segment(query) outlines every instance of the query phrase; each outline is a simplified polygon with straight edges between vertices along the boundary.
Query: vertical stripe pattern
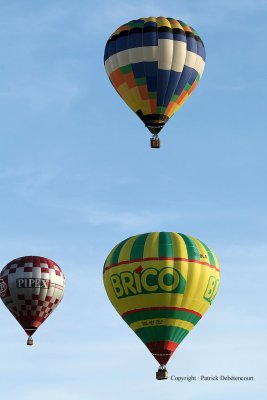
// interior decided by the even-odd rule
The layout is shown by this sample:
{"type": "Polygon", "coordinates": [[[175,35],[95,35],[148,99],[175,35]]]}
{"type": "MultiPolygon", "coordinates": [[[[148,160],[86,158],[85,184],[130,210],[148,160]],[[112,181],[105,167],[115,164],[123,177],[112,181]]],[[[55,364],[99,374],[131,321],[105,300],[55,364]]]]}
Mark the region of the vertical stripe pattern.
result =
{"type": "Polygon", "coordinates": [[[144,123],[152,133],[158,133],[163,126],[174,114],[188,98],[196,87],[203,73],[205,62],[205,50],[204,45],[197,32],[184,22],[172,18],[158,17],[149,17],[131,21],[120,27],[113,33],[106,43],[104,57],[105,69],[112,84],[122,98],[144,123]]]}
{"type": "Polygon", "coordinates": [[[160,364],[165,365],[176,348],[206,312],[213,301],[218,289],[220,278],[220,268],[216,256],[209,247],[194,237],[174,232],[155,232],[137,235],[127,239],[119,244],[111,251],[106,260],[103,271],[105,289],[112,304],[124,320],[145,344],[160,364]]]}

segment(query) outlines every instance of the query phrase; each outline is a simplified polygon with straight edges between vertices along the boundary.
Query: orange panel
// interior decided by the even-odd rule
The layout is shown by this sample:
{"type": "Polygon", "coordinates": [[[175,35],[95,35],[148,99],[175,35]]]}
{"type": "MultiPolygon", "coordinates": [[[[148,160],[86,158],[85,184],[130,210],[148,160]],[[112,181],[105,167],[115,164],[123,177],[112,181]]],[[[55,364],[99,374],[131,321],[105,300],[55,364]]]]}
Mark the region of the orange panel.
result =
{"type": "Polygon", "coordinates": [[[125,74],[123,75],[124,79],[124,81],[128,84],[129,88],[133,88],[137,86],[135,81],[134,76],[132,72],[131,72],[127,74],[125,74]]]}
{"type": "Polygon", "coordinates": [[[145,85],[141,85],[143,86],[138,86],[138,87],[140,94],[140,95],[143,100],[147,100],[148,98],[148,93],[147,86],[145,85]]]}
{"type": "Polygon", "coordinates": [[[157,112],[157,100],[155,99],[150,99],[151,113],[154,114],[157,112]]]}
{"type": "Polygon", "coordinates": [[[196,87],[197,86],[197,82],[195,81],[191,87],[188,92],[188,95],[190,95],[196,87]]]}

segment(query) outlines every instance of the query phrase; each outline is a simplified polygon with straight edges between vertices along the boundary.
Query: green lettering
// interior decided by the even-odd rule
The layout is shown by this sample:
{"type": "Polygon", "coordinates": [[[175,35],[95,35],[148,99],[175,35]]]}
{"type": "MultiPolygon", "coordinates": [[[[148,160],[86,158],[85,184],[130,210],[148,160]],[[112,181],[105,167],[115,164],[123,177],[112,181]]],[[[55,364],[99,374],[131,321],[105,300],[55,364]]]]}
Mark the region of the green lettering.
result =
{"type": "Polygon", "coordinates": [[[163,290],[167,292],[171,292],[175,290],[179,284],[179,280],[180,280],[178,272],[173,268],[167,268],[169,267],[162,269],[159,274],[158,281],[159,287],[163,290]]]}
{"type": "Polygon", "coordinates": [[[115,275],[115,274],[111,276],[111,281],[113,289],[115,293],[118,298],[123,296],[124,295],[124,291],[122,286],[120,282],[120,278],[119,275],[115,275]]]}
{"type": "Polygon", "coordinates": [[[131,294],[136,294],[137,292],[133,285],[134,284],[134,280],[133,276],[131,272],[124,272],[122,273],[121,274],[121,282],[126,295],[129,295],[129,291],[133,293],[131,294]]]}
{"type": "Polygon", "coordinates": [[[217,278],[213,276],[210,276],[208,281],[207,285],[203,298],[209,302],[210,304],[213,301],[218,289],[219,283],[219,279],[215,279],[217,278]]]}
{"type": "Polygon", "coordinates": [[[149,292],[154,292],[158,290],[158,285],[154,284],[154,285],[149,284],[148,281],[149,276],[155,276],[159,273],[158,272],[156,269],[148,268],[142,273],[141,278],[141,282],[144,289],[149,292]]]}

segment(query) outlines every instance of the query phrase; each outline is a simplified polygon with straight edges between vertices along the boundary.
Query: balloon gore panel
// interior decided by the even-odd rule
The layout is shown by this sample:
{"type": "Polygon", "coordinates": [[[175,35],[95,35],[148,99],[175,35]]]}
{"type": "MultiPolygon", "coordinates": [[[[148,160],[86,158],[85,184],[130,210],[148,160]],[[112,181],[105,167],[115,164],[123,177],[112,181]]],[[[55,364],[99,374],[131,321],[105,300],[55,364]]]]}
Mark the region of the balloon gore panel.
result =
{"type": "Polygon", "coordinates": [[[203,42],[196,31],[184,22],[172,18],[158,17],[150,17],[131,21],[120,27],[111,35],[106,44],[104,58],[105,69],[110,80],[115,89],[126,103],[137,115],[152,133],[158,133],[167,122],[188,98],[196,87],[202,75],[205,64],[205,50],[203,42]]]}
{"type": "Polygon", "coordinates": [[[124,320],[134,331],[161,365],[166,364],[176,348],[207,311],[211,304],[217,292],[220,280],[220,268],[215,254],[202,242],[197,239],[187,235],[171,232],[152,232],[131,237],[118,244],[110,253],[104,265],[104,285],[110,301],[124,320]]]}
{"type": "Polygon", "coordinates": [[[31,336],[53,311],[62,299],[64,292],[64,276],[60,267],[54,262],[47,258],[35,256],[28,256],[15,259],[6,265],[1,272],[0,277],[0,296],[5,305],[21,325],[27,334],[31,336]]]}

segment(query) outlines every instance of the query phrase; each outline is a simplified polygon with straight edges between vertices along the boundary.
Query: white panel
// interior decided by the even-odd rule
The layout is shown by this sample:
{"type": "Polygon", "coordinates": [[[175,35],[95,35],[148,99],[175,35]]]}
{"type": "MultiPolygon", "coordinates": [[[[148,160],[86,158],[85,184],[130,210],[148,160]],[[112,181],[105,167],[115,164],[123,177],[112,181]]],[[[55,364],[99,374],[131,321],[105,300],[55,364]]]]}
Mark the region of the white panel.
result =
{"type": "Polygon", "coordinates": [[[112,70],[109,60],[110,59],[106,60],[105,65],[105,69],[108,76],[110,76],[111,72],[112,74],[112,70]]]}
{"type": "MultiPolygon", "coordinates": [[[[140,62],[144,61],[143,55],[143,51],[142,47],[138,47],[136,48],[128,49],[127,52],[129,55],[130,62],[131,64],[140,62]]],[[[126,65],[128,64],[123,64],[126,65]]]]}
{"type": "Polygon", "coordinates": [[[185,65],[194,69],[200,74],[200,77],[202,74],[204,69],[205,63],[202,58],[202,57],[193,52],[187,51],[187,57],[186,55],[185,65]]]}
{"type": "Polygon", "coordinates": [[[189,51],[187,51],[186,56],[185,65],[191,68],[194,68],[195,67],[197,54],[193,52],[189,51]]]}
{"type": "MultiPolygon", "coordinates": [[[[10,293],[10,297],[12,301],[12,302],[7,305],[8,309],[12,310],[13,305],[15,305],[16,306],[18,310],[20,310],[20,306],[19,301],[17,298],[18,293],[17,290],[16,279],[22,277],[17,273],[17,269],[16,269],[16,273],[9,274],[7,270],[8,280],[8,285],[10,293]]],[[[13,265],[10,267],[13,268],[13,265]]],[[[17,268],[17,264],[16,267],[17,268]]]]}
{"type": "MultiPolygon", "coordinates": [[[[43,267],[48,267],[47,264],[40,263],[40,268],[38,267],[33,267],[32,278],[37,279],[45,278],[45,276],[42,276],[41,269],[43,267]]],[[[32,294],[37,295],[40,297],[41,288],[34,288],[36,289],[32,289],[32,294]]],[[[32,311],[32,315],[36,316],[36,311],[32,311]]],[[[33,305],[33,302],[32,303],[33,305]]]]}
{"type": "Polygon", "coordinates": [[[133,48],[128,50],[129,55],[130,57],[131,63],[137,63],[146,61],[147,62],[151,62],[159,60],[157,56],[158,52],[158,46],[145,46],[143,47],[133,48]]]}
{"type": "Polygon", "coordinates": [[[115,53],[113,56],[111,56],[108,60],[110,65],[111,71],[111,72],[114,71],[119,68],[118,58],[117,57],[115,53]]]}
{"type": "Polygon", "coordinates": [[[117,65],[120,67],[131,64],[130,63],[130,59],[128,50],[124,50],[124,51],[119,52],[112,56],[117,58],[117,65]]]}
{"type": "Polygon", "coordinates": [[[182,71],[184,67],[186,56],[186,43],[184,42],[178,41],[174,41],[173,52],[173,57],[171,69],[177,72],[182,72],[182,71]]]}
{"type": "Polygon", "coordinates": [[[160,69],[167,70],[171,70],[173,55],[173,40],[169,39],[159,39],[158,42],[158,68],[160,69]]]}
{"type": "Polygon", "coordinates": [[[195,68],[198,73],[199,73],[200,77],[202,76],[204,70],[205,64],[204,59],[203,61],[202,57],[198,56],[197,59],[196,66],[195,68]]]}
{"type": "Polygon", "coordinates": [[[126,66],[131,63],[137,63],[146,61],[147,62],[158,61],[158,46],[146,46],[144,47],[139,47],[121,51],[111,56],[106,60],[105,65],[106,71],[109,77],[112,72],[120,67],[126,66]]]}
{"type": "Polygon", "coordinates": [[[169,70],[171,69],[177,72],[182,72],[184,65],[193,68],[202,76],[205,64],[202,57],[191,51],[186,51],[186,43],[179,41],[175,41],[168,39],[159,39],[159,46],[150,46],[134,48],[122,51],[115,54],[108,58],[105,63],[105,67],[108,77],[114,71],[119,68],[127,65],[131,63],[159,61],[159,69],[169,70]]]}
{"type": "Polygon", "coordinates": [[[145,46],[141,49],[143,49],[143,61],[148,62],[158,61],[158,46],[145,46]]]}

